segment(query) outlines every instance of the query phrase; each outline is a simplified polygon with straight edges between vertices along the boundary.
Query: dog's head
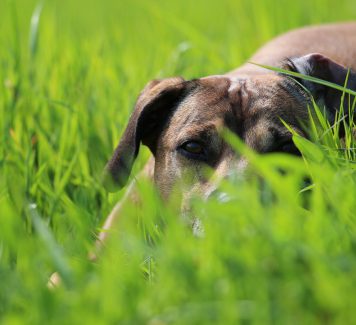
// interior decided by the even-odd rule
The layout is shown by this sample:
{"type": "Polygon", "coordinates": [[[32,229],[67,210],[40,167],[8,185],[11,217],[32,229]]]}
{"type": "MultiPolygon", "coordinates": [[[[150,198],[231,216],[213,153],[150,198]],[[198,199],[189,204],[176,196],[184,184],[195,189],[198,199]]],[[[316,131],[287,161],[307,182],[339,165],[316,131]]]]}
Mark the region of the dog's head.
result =
{"type": "MultiPolygon", "coordinates": [[[[119,188],[125,185],[141,143],[149,147],[155,159],[155,182],[163,197],[167,197],[176,186],[188,197],[193,192],[207,195],[213,190],[206,169],[221,177],[225,177],[231,173],[242,172],[248,163],[243,157],[239,157],[221,137],[219,132],[225,127],[234,133],[250,147],[259,153],[280,152],[299,154],[292,140],[292,135],[283,124],[282,119],[299,134],[304,135],[302,127],[309,119],[307,104],[311,101],[306,88],[318,103],[324,105],[330,119],[334,118],[336,109],[340,107],[341,92],[312,83],[294,79],[275,73],[267,73],[254,76],[244,77],[234,79],[222,76],[216,76],[187,81],[181,78],[174,78],[152,81],[144,89],[138,99],[134,110],[119,144],[107,165],[105,181],[108,188],[119,188]]],[[[347,74],[346,68],[319,54],[305,56],[288,60],[286,67],[292,70],[343,85],[347,74]]],[[[349,75],[349,86],[356,87],[356,75],[349,75]]]]}

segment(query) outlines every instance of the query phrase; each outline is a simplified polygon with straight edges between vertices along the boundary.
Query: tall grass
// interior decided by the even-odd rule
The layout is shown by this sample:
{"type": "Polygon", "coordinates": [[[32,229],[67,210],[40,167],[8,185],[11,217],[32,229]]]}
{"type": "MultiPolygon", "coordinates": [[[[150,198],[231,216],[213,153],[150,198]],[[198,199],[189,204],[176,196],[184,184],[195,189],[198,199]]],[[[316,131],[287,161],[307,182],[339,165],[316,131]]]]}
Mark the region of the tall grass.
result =
{"type": "MultiPolygon", "coordinates": [[[[100,260],[93,264],[86,259],[104,219],[124,193],[107,194],[99,183],[100,173],[122,132],[137,95],[148,80],[175,74],[190,78],[225,72],[241,64],[261,44],[280,32],[306,24],[353,19],[356,11],[356,4],[353,0],[275,1],[147,1],[141,0],[125,1],[57,1],[5,0],[0,3],[0,243],[0,322],[6,324],[84,323],[107,324],[197,324],[276,323],[285,324],[330,323],[351,324],[356,320],[352,302],[356,300],[355,171],[355,143],[352,136],[353,122],[340,118],[340,125],[348,122],[345,140],[339,138],[338,125],[330,126],[319,114],[318,125],[312,128],[314,143],[295,136],[295,142],[305,156],[298,158],[277,154],[258,157],[233,139],[233,144],[250,158],[252,171],[249,179],[221,184],[229,199],[222,202],[217,198],[207,202],[193,201],[193,211],[204,223],[204,237],[195,237],[179,218],[174,208],[161,203],[151,183],[140,181],[139,187],[144,199],[139,207],[128,202],[100,260]],[[53,292],[45,284],[53,271],[59,271],[64,284],[53,292]],[[281,167],[286,173],[281,177],[281,167]]],[[[133,173],[141,169],[149,154],[143,147],[133,173]]]]}

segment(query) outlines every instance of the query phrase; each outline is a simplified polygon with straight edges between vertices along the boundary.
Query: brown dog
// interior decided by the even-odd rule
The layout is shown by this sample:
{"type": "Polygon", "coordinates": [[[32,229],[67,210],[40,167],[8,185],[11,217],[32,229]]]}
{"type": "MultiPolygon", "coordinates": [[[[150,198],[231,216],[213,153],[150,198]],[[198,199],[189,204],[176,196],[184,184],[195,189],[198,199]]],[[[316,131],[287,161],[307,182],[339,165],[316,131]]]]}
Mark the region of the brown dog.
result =
{"type": "MultiPolygon", "coordinates": [[[[282,125],[281,118],[303,136],[301,122],[307,122],[310,96],[294,79],[248,63],[239,68],[224,75],[213,76],[187,81],[179,77],[152,81],[144,89],[138,99],[135,108],[120,142],[106,168],[105,184],[111,190],[123,187],[128,179],[132,165],[138,153],[140,143],[149,147],[154,158],[154,181],[163,197],[168,197],[174,186],[178,187],[184,197],[189,197],[192,192],[198,192],[207,196],[213,189],[202,171],[207,165],[223,178],[231,172],[243,170],[248,162],[237,156],[219,136],[219,130],[224,127],[230,129],[250,147],[261,153],[277,151],[298,154],[291,138],[291,133],[282,125]]],[[[273,40],[260,49],[249,61],[260,64],[279,67],[326,80],[344,86],[348,68],[356,69],[356,22],[303,28],[289,32],[273,40]]],[[[340,104],[341,92],[315,83],[298,80],[311,93],[320,107],[325,107],[328,118],[332,120],[340,104]]],[[[350,72],[347,87],[356,90],[356,73],[350,72]]]]}
{"type": "MultiPolygon", "coordinates": [[[[308,104],[311,98],[306,89],[311,93],[320,107],[325,107],[326,113],[331,123],[340,105],[341,92],[318,84],[294,79],[248,63],[225,75],[213,76],[187,81],[179,77],[152,81],[144,89],[138,99],[135,108],[120,142],[107,166],[104,181],[109,190],[122,188],[126,183],[141,143],[149,147],[153,156],[145,168],[145,174],[151,174],[163,198],[167,198],[175,187],[182,193],[183,206],[193,193],[208,196],[216,187],[206,176],[205,170],[208,165],[219,177],[226,177],[232,173],[242,173],[248,162],[237,154],[219,137],[219,130],[226,127],[233,132],[250,147],[260,153],[275,152],[299,154],[291,139],[291,133],[282,125],[281,118],[295,129],[299,134],[303,135],[302,123],[308,120],[308,104]]],[[[273,40],[260,49],[249,61],[260,64],[279,67],[343,85],[349,68],[356,70],[356,22],[303,28],[289,32],[273,40]]],[[[119,202],[107,219],[103,229],[108,229],[119,215],[122,202],[119,202]]],[[[356,91],[356,72],[350,71],[347,87],[356,91]]],[[[99,234],[98,247],[105,238],[107,232],[99,234]]],[[[131,183],[125,198],[129,197],[135,184],[131,183]]]]}

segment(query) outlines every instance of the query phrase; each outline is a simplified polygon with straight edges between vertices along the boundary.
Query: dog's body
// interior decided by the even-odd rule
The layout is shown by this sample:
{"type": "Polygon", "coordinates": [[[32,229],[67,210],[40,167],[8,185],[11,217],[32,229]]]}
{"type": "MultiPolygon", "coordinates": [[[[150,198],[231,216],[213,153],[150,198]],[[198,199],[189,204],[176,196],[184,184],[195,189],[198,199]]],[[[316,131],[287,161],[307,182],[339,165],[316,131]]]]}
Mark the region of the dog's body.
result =
{"type": "MultiPolygon", "coordinates": [[[[292,58],[301,57],[311,53],[319,53],[330,58],[334,61],[351,68],[355,70],[356,64],[356,22],[349,22],[351,23],[332,24],[317,26],[311,26],[299,29],[293,30],[275,38],[259,49],[248,61],[271,66],[280,66],[283,61],[287,58],[292,58]]],[[[256,67],[247,63],[233,71],[225,75],[230,76],[238,76],[242,74],[250,75],[254,75],[262,73],[270,73],[270,71],[256,67]]]]}
{"type": "MultiPolygon", "coordinates": [[[[225,127],[240,137],[249,147],[261,153],[276,151],[299,154],[291,139],[291,134],[282,124],[281,119],[288,123],[297,133],[306,136],[300,124],[308,121],[308,107],[311,93],[319,105],[325,107],[326,113],[331,122],[340,106],[341,92],[316,84],[302,80],[296,80],[249,63],[224,75],[213,76],[187,81],[181,78],[172,78],[152,81],[144,89],[138,99],[134,110],[119,144],[105,170],[104,184],[110,189],[123,187],[126,183],[141,142],[149,147],[153,155],[143,173],[153,178],[158,189],[163,197],[167,198],[175,188],[181,193],[183,205],[194,193],[208,197],[216,187],[205,172],[208,166],[215,178],[226,178],[232,173],[242,173],[247,165],[247,161],[235,153],[228,144],[221,139],[219,131],[225,127]]],[[[262,65],[275,66],[321,79],[343,86],[350,67],[353,71],[348,76],[347,88],[356,90],[356,56],[356,22],[302,28],[292,31],[276,38],[261,48],[249,61],[262,65]]],[[[119,202],[107,219],[97,243],[100,247],[107,236],[108,230],[120,213],[122,202],[119,202]]],[[[134,190],[135,184],[131,183],[123,200],[130,198],[134,190]]]]}

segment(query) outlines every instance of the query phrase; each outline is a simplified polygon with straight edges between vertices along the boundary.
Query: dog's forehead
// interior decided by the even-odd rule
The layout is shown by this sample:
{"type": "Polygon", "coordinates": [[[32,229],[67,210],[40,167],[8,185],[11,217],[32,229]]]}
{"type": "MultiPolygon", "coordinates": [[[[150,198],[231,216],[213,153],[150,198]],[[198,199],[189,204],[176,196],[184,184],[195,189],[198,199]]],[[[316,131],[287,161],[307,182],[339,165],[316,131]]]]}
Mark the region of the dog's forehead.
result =
{"type": "Polygon", "coordinates": [[[264,74],[254,76],[248,76],[244,75],[228,78],[224,76],[214,76],[203,78],[198,80],[199,86],[194,94],[201,103],[205,103],[212,104],[220,100],[228,99],[229,103],[240,109],[245,109],[256,108],[249,105],[257,100],[264,101],[269,104],[269,100],[276,100],[276,94],[283,97],[283,90],[285,82],[285,77],[274,73],[264,74]]]}
{"type": "Polygon", "coordinates": [[[177,132],[183,129],[202,129],[208,126],[227,126],[231,129],[242,129],[244,125],[246,127],[258,118],[261,118],[274,120],[276,116],[281,116],[288,120],[289,111],[293,106],[293,99],[288,90],[284,85],[285,78],[279,75],[272,74],[253,77],[245,77],[231,78],[216,76],[195,80],[196,86],[179,104],[170,120],[168,128],[177,132]]]}
{"type": "Polygon", "coordinates": [[[175,123],[179,123],[182,118],[184,123],[200,122],[206,120],[219,116],[223,116],[225,112],[229,110],[230,104],[229,106],[228,90],[230,86],[230,79],[221,77],[209,77],[195,80],[196,86],[179,104],[173,118],[175,123]]]}

